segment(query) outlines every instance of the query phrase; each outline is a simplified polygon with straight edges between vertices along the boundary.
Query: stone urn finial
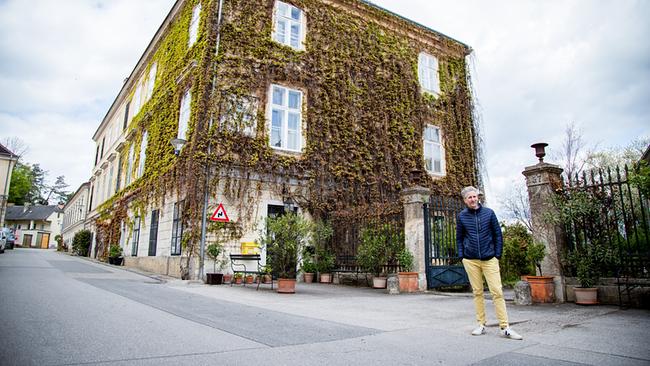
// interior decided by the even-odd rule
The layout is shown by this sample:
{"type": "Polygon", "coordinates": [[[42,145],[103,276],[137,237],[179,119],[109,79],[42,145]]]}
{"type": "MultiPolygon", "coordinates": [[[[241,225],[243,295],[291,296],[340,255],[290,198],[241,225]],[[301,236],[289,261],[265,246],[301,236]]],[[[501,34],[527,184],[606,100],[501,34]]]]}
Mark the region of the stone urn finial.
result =
{"type": "Polygon", "coordinates": [[[536,143],[532,145],[531,144],[531,148],[534,148],[536,157],[539,159],[539,163],[543,163],[543,159],[546,155],[545,151],[545,147],[549,145],[546,143],[540,142],[542,143],[536,143]]]}

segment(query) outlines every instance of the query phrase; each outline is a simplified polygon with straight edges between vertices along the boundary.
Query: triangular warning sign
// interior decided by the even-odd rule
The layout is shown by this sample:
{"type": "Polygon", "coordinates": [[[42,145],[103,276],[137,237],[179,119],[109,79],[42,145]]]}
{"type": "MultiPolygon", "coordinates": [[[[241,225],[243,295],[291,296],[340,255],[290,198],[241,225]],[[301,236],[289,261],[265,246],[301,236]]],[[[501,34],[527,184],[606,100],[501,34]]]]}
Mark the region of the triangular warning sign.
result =
{"type": "Polygon", "coordinates": [[[221,202],[213,214],[210,218],[211,221],[225,222],[229,222],[229,219],[224,207],[222,203],[221,202]]]}

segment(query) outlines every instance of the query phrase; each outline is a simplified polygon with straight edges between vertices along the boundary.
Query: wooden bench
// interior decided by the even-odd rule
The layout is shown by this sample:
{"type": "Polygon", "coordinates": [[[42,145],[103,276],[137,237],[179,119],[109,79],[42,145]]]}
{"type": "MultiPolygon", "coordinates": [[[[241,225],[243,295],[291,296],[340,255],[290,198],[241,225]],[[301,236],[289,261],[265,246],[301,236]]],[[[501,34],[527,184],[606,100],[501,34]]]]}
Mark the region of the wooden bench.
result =
{"type": "MultiPolygon", "coordinates": [[[[370,286],[370,281],[368,277],[368,273],[364,272],[358,264],[355,256],[349,255],[342,256],[337,256],[335,264],[336,268],[331,272],[336,275],[340,282],[340,273],[355,273],[355,284],[358,285],[359,283],[359,275],[364,274],[367,286],[370,286]]],[[[401,267],[395,264],[386,264],[382,266],[382,273],[396,273],[400,271],[401,267]]]]}
{"type": "Polygon", "coordinates": [[[335,262],[335,269],[331,271],[333,275],[336,275],[339,283],[340,283],[340,273],[355,273],[355,284],[358,285],[359,281],[359,275],[361,272],[360,266],[357,264],[356,256],[350,255],[343,255],[341,256],[337,256],[335,262]]]}
{"type": "MultiPolygon", "coordinates": [[[[244,277],[247,275],[257,275],[257,291],[261,283],[261,276],[266,274],[265,266],[261,264],[261,254],[230,254],[230,261],[233,274],[241,273],[244,277]]],[[[273,289],[273,280],[271,280],[271,289],[273,289]]],[[[245,280],[242,282],[245,287],[245,280]]]]}

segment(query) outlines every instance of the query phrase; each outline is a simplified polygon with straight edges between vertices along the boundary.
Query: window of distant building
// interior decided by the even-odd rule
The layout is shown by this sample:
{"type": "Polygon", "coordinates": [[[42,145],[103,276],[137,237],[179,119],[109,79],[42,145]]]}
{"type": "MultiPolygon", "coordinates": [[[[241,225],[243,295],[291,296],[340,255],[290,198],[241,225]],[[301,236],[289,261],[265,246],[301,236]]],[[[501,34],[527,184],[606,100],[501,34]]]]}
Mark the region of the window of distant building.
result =
{"type": "Polygon", "coordinates": [[[303,11],[296,7],[281,1],[275,1],[273,36],[274,40],[280,43],[291,47],[298,50],[304,50],[304,43],[306,23],[303,11]]]}
{"type": "Polygon", "coordinates": [[[418,69],[418,73],[420,85],[424,91],[437,95],[440,93],[440,89],[438,71],[438,62],[437,58],[433,56],[426,53],[420,53],[419,56],[418,69]]]}
{"type": "Polygon", "coordinates": [[[188,47],[191,47],[196,41],[198,37],[199,23],[200,19],[201,5],[200,3],[194,7],[192,12],[192,16],[189,29],[189,36],[188,47]]]}
{"type": "Polygon", "coordinates": [[[270,124],[270,144],[272,148],[296,152],[300,152],[302,148],[302,99],[303,93],[298,90],[292,89],[277,85],[271,85],[269,103],[269,107],[271,119],[270,124]]]}
{"type": "Polygon", "coordinates": [[[445,161],[444,150],[441,137],[441,131],[439,127],[431,125],[425,125],[423,136],[424,150],[424,154],[425,168],[427,172],[433,175],[441,176],[445,176],[445,161]]]}

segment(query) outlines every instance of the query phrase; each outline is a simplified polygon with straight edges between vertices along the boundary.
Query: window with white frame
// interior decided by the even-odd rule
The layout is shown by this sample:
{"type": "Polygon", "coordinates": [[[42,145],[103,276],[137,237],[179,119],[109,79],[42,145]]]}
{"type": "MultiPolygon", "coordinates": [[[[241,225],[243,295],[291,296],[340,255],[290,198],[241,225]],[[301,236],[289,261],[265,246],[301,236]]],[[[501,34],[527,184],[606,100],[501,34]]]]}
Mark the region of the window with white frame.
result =
{"type": "Polygon", "coordinates": [[[127,167],[126,171],[125,186],[129,185],[131,181],[131,177],[133,165],[134,153],[134,143],[132,143],[128,154],[127,167]]]}
{"type": "Polygon", "coordinates": [[[191,92],[189,88],[183,96],[181,101],[179,117],[179,121],[178,132],[177,137],[181,139],[186,139],[186,134],[187,132],[191,109],[191,92]]]}
{"type": "Polygon", "coordinates": [[[171,255],[181,255],[181,243],[183,232],[183,226],[182,222],[184,201],[179,201],[174,204],[173,218],[172,225],[172,234],[171,251],[171,255]]]}
{"type": "Polygon", "coordinates": [[[132,236],[131,234],[132,239],[131,244],[131,255],[133,256],[137,256],[138,252],[139,237],[141,221],[139,216],[135,216],[133,220],[132,231],[132,236]]]}
{"type": "Polygon", "coordinates": [[[109,172],[107,178],[106,186],[105,187],[106,191],[105,195],[106,199],[107,199],[112,196],[111,187],[112,187],[113,177],[113,165],[115,165],[111,162],[109,162],[109,172]]]}
{"type": "Polygon", "coordinates": [[[157,68],[157,63],[153,63],[150,68],[148,77],[147,82],[147,87],[146,91],[145,102],[149,100],[152,96],[156,78],[157,68]]]}
{"type": "Polygon", "coordinates": [[[271,85],[269,103],[269,108],[271,116],[270,131],[270,143],[271,147],[279,149],[299,152],[302,148],[302,92],[298,90],[288,88],[277,85],[271,85]]]}
{"type": "Polygon", "coordinates": [[[425,168],[428,173],[435,175],[445,175],[445,165],[444,150],[441,137],[441,131],[439,127],[431,125],[425,125],[423,136],[424,148],[424,154],[425,168]]]}
{"type": "Polygon", "coordinates": [[[436,95],[440,93],[439,77],[438,72],[438,62],[437,58],[424,52],[419,54],[418,67],[418,74],[421,87],[425,91],[436,95]]]}
{"type": "Polygon", "coordinates": [[[144,172],[146,157],[146,151],[148,140],[148,133],[149,132],[145,131],[142,137],[141,144],[140,143],[139,163],[137,173],[137,177],[141,177],[144,172]]]}
{"type": "Polygon", "coordinates": [[[189,30],[189,36],[188,47],[190,47],[196,42],[198,35],[199,23],[200,19],[201,5],[199,2],[193,9],[192,14],[189,30]]]}
{"type": "Polygon", "coordinates": [[[305,24],[305,19],[303,11],[296,7],[281,1],[275,1],[274,21],[275,19],[272,37],[276,41],[280,43],[291,47],[298,50],[304,50],[305,24]]]}
{"type": "Polygon", "coordinates": [[[135,117],[138,113],[142,105],[142,89],[143,87],[141,82],[138,82],[131,102],[132,112],[132,117],[135,117]]]}

